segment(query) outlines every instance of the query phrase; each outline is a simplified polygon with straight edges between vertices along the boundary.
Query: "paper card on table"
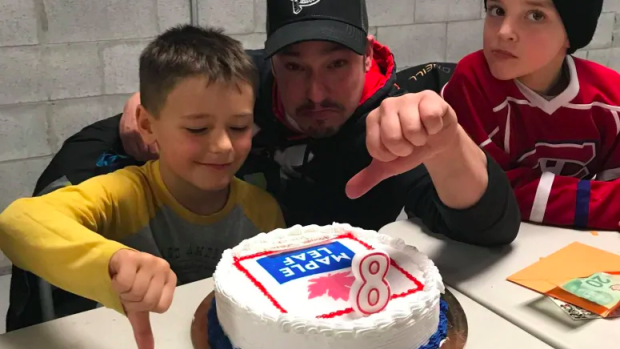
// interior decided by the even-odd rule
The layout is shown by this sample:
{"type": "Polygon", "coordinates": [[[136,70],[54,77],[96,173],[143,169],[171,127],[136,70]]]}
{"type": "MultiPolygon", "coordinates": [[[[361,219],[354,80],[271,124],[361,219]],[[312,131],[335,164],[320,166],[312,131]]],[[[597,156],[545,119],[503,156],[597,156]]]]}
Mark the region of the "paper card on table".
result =
{"type": "Polygon", "coordinates": [[[578,306],[597,314],[606,317],[619,308],[619,304],[610,309],[584,299],[570,293],[561,288],[565,283],[576,278],[585,278],[599,272],[614,273],[620,272],[620,255],[615,254],[577,242],[575,242],[544,258],[507,278],[510,281],[538,292],[578,306]]]}

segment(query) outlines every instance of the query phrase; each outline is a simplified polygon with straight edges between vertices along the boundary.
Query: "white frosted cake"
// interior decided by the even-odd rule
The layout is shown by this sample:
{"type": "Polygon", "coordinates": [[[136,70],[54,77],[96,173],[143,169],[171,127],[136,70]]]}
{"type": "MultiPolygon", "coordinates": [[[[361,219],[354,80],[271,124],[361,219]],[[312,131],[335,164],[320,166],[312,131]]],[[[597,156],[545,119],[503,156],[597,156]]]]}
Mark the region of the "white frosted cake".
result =
{"type": "Polygon", "coordinates": [[[441,277],[432,261],[414,247],[406,245],[402,240],[343,224],[334,224],[329,226],[296,226],[258,235],[224,252],[214,274],[216,318],[232,348],[249,349],[415,349],[429,346],[429,339],[438,332],[440,321],[440,295],[445,291],[441,277]]]}

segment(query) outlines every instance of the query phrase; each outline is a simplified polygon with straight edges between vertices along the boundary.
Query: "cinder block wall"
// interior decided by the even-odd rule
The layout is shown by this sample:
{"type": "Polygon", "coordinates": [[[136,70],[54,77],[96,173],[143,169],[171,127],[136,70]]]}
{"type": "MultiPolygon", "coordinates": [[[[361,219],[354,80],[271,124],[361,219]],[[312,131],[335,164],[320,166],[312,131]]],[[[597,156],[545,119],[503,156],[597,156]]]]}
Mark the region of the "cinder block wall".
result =
{"type": "MultiPolygon", "coordinates": [[[[0,0],[0,211],[17,197],[31,195],[37,178],[66,138],[92,122],[119,113],[127,97],[138,88],[137,70],[139,53],[148,40],[172,25],[190,22],[190,0],[0,0]]],[[[0,273],[10,272],[10,262],[0,253],[0,273]]]]}
{"type": "MultiPolygon", "coordinates": [[[[138,54],[149,40],[172,25],[190,22],[190,0],[1,0],[0,5],[0,211],[16,198],[30,195],[37,178],[66,138],[91,122],[119,113],[127,96],[138,89],[138,54]]],[[[466,54],[480,48],[483,11],[482,0],[367,0],[372,31],[380,41],[392,48],[400,68],[433,61],[457,61],[466,54]]],[[[198,15],[200,23],[223,27],[250,48],[261,48],[265,39],[265,0],[198,0],[198,15]]],[[[593,43],[579,55],[620,70],[620,0],[606,0],[605,11],[593,43]]],[[[7,271],[10,264],[0,253],[0,273],[7,271]]]]}

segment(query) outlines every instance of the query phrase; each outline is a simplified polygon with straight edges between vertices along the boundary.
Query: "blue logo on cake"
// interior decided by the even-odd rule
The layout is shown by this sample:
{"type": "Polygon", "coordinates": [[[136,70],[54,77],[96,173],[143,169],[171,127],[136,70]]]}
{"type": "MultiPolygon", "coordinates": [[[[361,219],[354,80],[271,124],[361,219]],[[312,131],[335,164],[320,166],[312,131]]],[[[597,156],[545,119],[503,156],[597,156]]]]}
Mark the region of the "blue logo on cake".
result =
{"type": "Polygon", "coordinates": [[[300,278],[343,269],[351,267],[354,252],[349,249],[340,242],[336,241],[331,243],[327,244],[275,255],[264,257],[257,260],[257,263],[269,273],[280,285],[300,278]]]}

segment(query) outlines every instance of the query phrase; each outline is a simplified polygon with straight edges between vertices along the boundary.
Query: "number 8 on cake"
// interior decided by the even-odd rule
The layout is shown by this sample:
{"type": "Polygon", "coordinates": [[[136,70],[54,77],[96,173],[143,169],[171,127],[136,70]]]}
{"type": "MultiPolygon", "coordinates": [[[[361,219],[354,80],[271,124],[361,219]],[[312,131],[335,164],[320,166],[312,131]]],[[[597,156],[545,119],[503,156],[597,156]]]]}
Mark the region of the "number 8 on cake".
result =
{"type": "Polygon", "coordinates": [[[359,253],[356,253],[352,261],[352,270],[355,280],[351,286],[350,293],[351,306],[356,313],[365,316],[380,312],[387,306],[391,296],[390,284],[386,278],[390,267],[390,258],[388,254],[382,251],[375,251],[372,250],[359,253]]]}

